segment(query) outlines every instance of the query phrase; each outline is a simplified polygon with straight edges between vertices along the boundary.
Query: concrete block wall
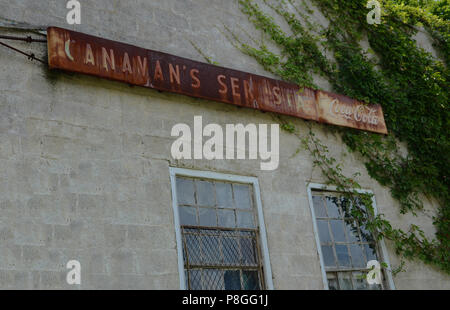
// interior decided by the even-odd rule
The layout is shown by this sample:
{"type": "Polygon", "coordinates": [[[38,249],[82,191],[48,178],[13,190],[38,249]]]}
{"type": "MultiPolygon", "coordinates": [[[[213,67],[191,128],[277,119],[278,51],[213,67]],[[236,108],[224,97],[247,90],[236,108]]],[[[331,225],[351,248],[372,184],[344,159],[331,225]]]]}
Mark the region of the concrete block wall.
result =
{"type": "MultiPolygon", "coordinates": [[[[323,289],[322,278],[306,191],[306,182],[324,182],[318,170],[313,168],[306,151],[292,157],[300,143],[297,139],[282,132],[280,138],[281,157],[279,169],[268,172],[259,170],[259,161],[241,161],[173,160],[170,155],[172,125],[179,123],[193,124],[194,115],[202,115],[204,123],[274,123],[270,114],[213,102],[139,88],[86,76],[60,72],[49,72],[46,66],[31,62],[17,53],[0,48],[0,220],[0,289],[179,289],[179,280],[169,174],[169,167],[173,166],[259,177],[260,187],[275,289],[323,289]],[[73,259],[79,260],[82,267],[82,282],[80,286],[69,286],[66,282],[66,263],[73,259]]],[[[82,1],[82,25],[70,26],[65,23],[66,0],[0,0],[0,17],[43,26],[59,26],[197,60],[205,61],[188,40],[195,42],[204,53],[223,66],[269,76],[254,60],[242,54],[229,43],[222,33],[224,24],[238,31],[241,27],[253,35],[258,36],[239,9],[237,1],[203,0],[136,0],[130,1],[108,0],[82,1]]],[[[429,235],[435,231],[430,220],[399,216],[397,206],[387,190],[369,177],[360,159],[355,154],[348,154],[339,137],[327,133],[323,126],[313,124],[314,131],[330,146],[331,152],[345,163],[345,174],[360,172],[363,187],[373,190],[380,210],[397,225],[405,227],[412,221],[419,222],[429,235]]],[[[450,288],[450,278],[424,264],[411,262],[407,264],[408,271],[394,279],[397,288],[437,289],[450,288]]],[[[45,57],[45,47],[36,43],[31,45],[16,43],[45,57]]],[[[305,134],[308,129],[305,121],[291,119],[305,134]]],[[[395,265],[399,261],[388,243],[390,260],[395,265]]]]}

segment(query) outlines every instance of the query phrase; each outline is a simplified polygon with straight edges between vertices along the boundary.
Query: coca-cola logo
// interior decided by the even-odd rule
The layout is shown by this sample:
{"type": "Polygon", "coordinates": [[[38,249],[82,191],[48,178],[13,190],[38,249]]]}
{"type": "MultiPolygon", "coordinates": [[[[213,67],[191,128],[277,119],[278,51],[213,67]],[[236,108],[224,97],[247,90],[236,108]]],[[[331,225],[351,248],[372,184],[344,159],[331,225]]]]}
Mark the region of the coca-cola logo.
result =
{"type": "Polygon", "coordinates": [[[376,108],[371,108],[366,105],[360,104],[356,106],[351,106],[346,104],[340,103],[338,99],[333,99],[330,104],[330,113],[333,115],[341,116],[348,120],[353,120],[357,122],[363,123],[367,123],[373,125],[377,125],[379,120],[376,114],[376,108]]]}

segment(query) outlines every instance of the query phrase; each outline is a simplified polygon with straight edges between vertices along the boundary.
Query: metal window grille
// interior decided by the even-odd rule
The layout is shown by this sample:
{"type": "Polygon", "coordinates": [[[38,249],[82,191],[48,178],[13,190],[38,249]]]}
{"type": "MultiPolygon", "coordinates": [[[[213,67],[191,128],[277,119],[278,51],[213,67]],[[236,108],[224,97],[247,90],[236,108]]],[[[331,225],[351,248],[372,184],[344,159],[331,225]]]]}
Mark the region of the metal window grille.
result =
{"type": "MultiPolygon", "coordinates": [[[[351,202],[347,199],[338,193],[314,191],[312,195],[315,218],[317,226],[321,248],[322,256],[324,262],[329,288],[333,290],[365,290],[369,289],[376,290],[382,289],[386,287],[385,283],[369,285],[364,276],[369,271],[366,266],[368,261],[376,260],[380,257],[377,243],[372,235],[365,227],[358,224],[349,212],[351,208],[351,202]]],[[[357,201],[359,209],[366,210],[362,203],[357,201]]]]}
{"type": "Polygon", "coordinates": [[[255,211],[252,186],[247,184],[233,183],[211,180],[177,177],[176,181],[178,206],[182,238],[186,285],[187,289],[198,290],[241,290],[255,290],[264,289],[263,269],[259,241],[259,233],[255,211]]]}

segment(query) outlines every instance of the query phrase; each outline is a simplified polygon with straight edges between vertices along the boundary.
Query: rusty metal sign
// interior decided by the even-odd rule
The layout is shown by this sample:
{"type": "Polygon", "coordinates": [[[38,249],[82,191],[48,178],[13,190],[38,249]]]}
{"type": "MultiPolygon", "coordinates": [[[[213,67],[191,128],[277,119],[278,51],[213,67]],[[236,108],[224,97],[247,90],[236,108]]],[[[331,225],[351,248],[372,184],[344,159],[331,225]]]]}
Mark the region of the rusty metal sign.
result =
{"type": "Polygon", "coordinates": [[[341,126],[356,128],[363,130],[387,134],[387,130],[382,109],[380,105],[368,105],[346,96],[335,94],[328,92],[317,90],[316,91],[319,121],[325,123],[341,126]]]}
{"type": "Polygon", "coordinates": [[[49,64],[50,68],[59,69],[101,77],[134,85],[206,99],[310,120],[386,134],[387,131],[381,106],[365,104],[344,96],[302,87],[289,83],[257,75],[199,62],[167,54],[56,27],[49,27],[47,31],[49,64]]]}

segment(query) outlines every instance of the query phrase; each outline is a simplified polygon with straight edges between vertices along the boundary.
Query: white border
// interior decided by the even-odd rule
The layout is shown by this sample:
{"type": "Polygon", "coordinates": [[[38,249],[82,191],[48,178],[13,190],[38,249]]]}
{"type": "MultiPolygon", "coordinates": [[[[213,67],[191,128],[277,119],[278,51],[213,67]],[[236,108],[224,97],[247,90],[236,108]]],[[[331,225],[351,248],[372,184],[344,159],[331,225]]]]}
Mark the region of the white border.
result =
{"type": "Polygon", "coordinates": [[[250,184],[253,186],[259,225],[259,237],[261,242],[261,246],[264,270],[264,274],[267,290],[273,290],[272,274],[268,249],[266,232],[262,208],[262,204],[260,194],[259,183],[257,177],[250,177],[226,174],[207,171],[203,171],[180,168],[170,167],[169,166],[172,192],[172,203],[174,215],[174,221],[176,233],[176,237],[178,258],[178,267],[180,279],[180,289],[185,290],[185,274],[182,247],[182,242],[178,209],[177,203],[176,176],[184,176],[217,180],[250,184]]]}
{"type": "MultiPolygon", "coordinates": [[[[324,287],[327,291],[329,289],[323,257],[321,249],[315,213],[314,211],[312,197],[312,190],[323,190],[333,192],[339,192],[336,186],[330,186],[322,184],[314,183],[307,183],[307,187],[308,197],[310,208],[313,219],[313,225],[316,242],[317,250],[319,254],[324,287]]],[[[388,267],[386,271],[387,278],[390,290],[395,290],[395,285],[393,281],[392,274],[391,270],[392,270],[384,240],[380,240],[378,243],[381,249],[381,255],[382,261],[386,263],[388,267]]],[[[378,213],[375,196],[371,190],[359,189],[353,189],[359,193],[363,193],[372,194],[372,201],[375,217],[378,213]]]]}

